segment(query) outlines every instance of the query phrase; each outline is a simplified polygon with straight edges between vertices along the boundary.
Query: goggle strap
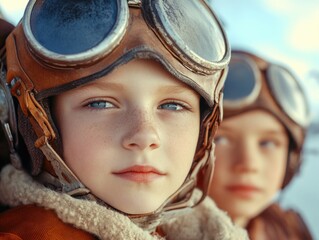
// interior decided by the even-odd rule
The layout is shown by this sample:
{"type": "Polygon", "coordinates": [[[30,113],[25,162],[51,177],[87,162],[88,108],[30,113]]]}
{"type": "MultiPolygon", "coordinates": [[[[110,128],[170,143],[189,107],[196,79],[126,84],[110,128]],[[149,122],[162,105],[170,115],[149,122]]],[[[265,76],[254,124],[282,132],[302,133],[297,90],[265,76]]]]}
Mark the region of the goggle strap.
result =
{"type": "MultiPolygon", "coordinates": [[[[44,110],[35,98],[33,93],[27,89],[24,83],[19,78],[15,78],[17,79],[12,80],[13,84],[11,90],[12,95],[16,97],[20,104],[21,109],[25,116],[28,117],[39,139],[43,136],[48,139],[51,140],[55,139],[56,136],[49,122],[47,115],[44,110]]],[[[40,141],[36,144],[38,148],[44,143],[40,141]]]]}

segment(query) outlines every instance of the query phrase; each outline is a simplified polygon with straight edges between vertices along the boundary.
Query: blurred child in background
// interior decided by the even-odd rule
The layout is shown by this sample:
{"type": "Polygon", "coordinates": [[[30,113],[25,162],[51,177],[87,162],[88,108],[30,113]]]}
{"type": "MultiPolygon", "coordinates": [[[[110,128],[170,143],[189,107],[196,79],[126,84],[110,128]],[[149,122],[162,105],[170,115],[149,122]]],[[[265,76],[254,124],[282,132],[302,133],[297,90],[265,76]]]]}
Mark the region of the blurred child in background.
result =
{"type": "Polygon", "coordinates": [[[307,102],[303,92],[297,80],[288,69],[276,64],[271,63],[251,53],[242,51],[233,51],[224,90],[224,119],[215,139],[216,147],[216,158],[215,169],[209,195],[214,199],[218,207],[226,211],[236,224],[247,229],[251,239],[255,240],[266,239],[298,239],[303,240],[312,238],[305,223],[299,214],[292,210],[284,210],[277,203],[273,201],[279,191],[287,186],[293,177],[298,171],[302,162],[301,153],[308,124],[309,114],[307,102]]]}

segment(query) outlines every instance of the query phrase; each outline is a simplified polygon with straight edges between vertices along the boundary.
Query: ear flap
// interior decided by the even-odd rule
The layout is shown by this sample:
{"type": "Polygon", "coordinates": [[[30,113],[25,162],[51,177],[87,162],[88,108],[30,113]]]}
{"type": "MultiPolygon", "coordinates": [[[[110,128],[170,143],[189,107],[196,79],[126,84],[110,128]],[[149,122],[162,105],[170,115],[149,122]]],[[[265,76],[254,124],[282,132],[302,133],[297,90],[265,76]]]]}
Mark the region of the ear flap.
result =
{"type": "Polygon", "coordinates": [[[13,101],[9,88],[6,83],[5,54],[5,41],[7,37],[14,28],[15,27],[3,19],[0,18],[0,119],[2,127],[3,125],[4,127],[5,123],[11,124],[11,120],[16,120],[15,118],[13,101]]]}
{"type": "Polygon", "coordinates": [[[14,104],[13,99],[8,86],[6,83],[6,73],[4,63],[3,61],[0,61],[0,123],[8,143],[11,161],[13,165],[17,168],[21,168],[21,161],[19,156],[16,151],[16,149],[18,146],[18,138],[17,121],[14,104]]]}
{"type": "Polygon", "coordinates": [[[295,151],[290,151],[289,156],[288,154],[288,159],[284,181],[282,187],[282,189],[286,187],[290,182],[294,176],[298,173],[301,164],[300,153],[299,153],[295,151]]]}

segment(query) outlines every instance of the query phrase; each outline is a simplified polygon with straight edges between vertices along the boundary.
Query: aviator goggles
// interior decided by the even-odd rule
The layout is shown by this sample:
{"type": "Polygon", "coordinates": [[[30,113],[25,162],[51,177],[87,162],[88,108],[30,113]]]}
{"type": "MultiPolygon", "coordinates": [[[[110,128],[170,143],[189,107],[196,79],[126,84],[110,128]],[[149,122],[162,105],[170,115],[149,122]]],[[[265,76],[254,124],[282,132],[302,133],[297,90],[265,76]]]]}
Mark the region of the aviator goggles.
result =
{"type": "Polygon", "coordinates": [[[131,1],[119,0],[94,0],[90,1],[80,0],[31,0],[27,6],[23,20],[7,41],[7,49],[14,49],[13,53],[8,55],[9,65],[13,66],[14,72],[8,71],[8,77],[12,79],[18,75],[26,82],[26,86],[32,86],[38,100],[61,93],[105,75],[117,66],[136,58],[151,58],[162,63],[165,68],[179,79],[196,90],[208,103],[211,108],[216,101],[215,90],[220,79],[224,76],[230,57],[229,45],[220,23],[211,9],[204,0],[171,1],[157,0],[131,1]]]}
{"type": "Polygon", "coordinates": [[[233,51],[231,60],[229,66],[229,70],[224,87],[224,115],[226,118],[245,111],[255,109],[265,109],[273,114],[282,121],[287,128],[291,132],[297,143],[300,143],[300,133],[296,129],[304,129],[308,126],[309,118],[309,111],[306,97],[298,80],[287,68],[276,64],[269,63],[255,56],[239,52],[233,51]]]}
{"type": "Polygon", "coordinates": [[[96,0],[92,1],[74,0],[65,1],[61,0],[31,0],[26,9],[23,24],[25,34],[34,53],[49,64],[59,66],[76,66],[91,63],[102,58],[116,48],[127,32],[128,25],[130,24],[129,7],[140,8],[146,22],[163,44],[182,62],[188,67],[202,73],[211,73],[217,69],[225,66],[225,55],[227,55],[227,48],[224,35],[218,21],[212,11],[207,5],[205,1],[175,1],[153,0],[136,1],[118,0],[96,0]],[[213,40],[214,46],[210,46],[213,40]]]}

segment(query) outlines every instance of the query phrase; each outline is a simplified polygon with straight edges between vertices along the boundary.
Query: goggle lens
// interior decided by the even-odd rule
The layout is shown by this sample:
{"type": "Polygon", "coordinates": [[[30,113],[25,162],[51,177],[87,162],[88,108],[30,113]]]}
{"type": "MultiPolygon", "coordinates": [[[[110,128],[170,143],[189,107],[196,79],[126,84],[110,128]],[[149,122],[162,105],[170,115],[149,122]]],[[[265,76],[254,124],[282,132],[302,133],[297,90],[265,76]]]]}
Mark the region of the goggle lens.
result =
{"type": "Polygon", "coordinates": [[[229,65],[229,71],[227,77],[225,81],[224,90],[224,101],[230,100],[231,101],[239,101],[245,99],[251,95],[256,87],[256,78],[254,70],[247,61],[242,61],[242,59],[233,58],[229,65]]]}
{"type": "Polygon", "coordinates": [[[224,57],[226,52],[225,38],[218,23],[214,17],[211,11],[203,2],[197,1],[165,1],[160,0],[156,1],[153,1],[154,7],[153,11],[156,12],[156,16],[164,28],[166,32],[161,34],[175,37],[170,39],[175,43],[179,51],[181,50],[198,58],[197,60],[202,64],[221,61],[224,57]],[[208,49],[207,44],[212,42],[214,40],[214,47],[208,49]]]}
{"type": "Polygon", "coordinates": [[[269,82],[272,92],[280,105],[288,114],[290,116],[299,124],[302,126],[305,126],[309,119],[307,119],[309,115],[307,106],[308,106],[307,102],[302,89],[292,74],[285,69],[281,67],[275,65],[271,65],[268,69],[267,73],[269,79],[274,79],[269,82]]]}
{"type": "Polygon", "coordinates": [[[77,54],[88,50],[96,46],[100,43],[107,37],[114,26],[117,18],[118,10],[117,1],[107,0],[96,0],[92,1],[82,0],[42,0],[35,3],[30,19],[32,32],[36,40],[45,48],[55,53],[62,54],[77,54]]]}

